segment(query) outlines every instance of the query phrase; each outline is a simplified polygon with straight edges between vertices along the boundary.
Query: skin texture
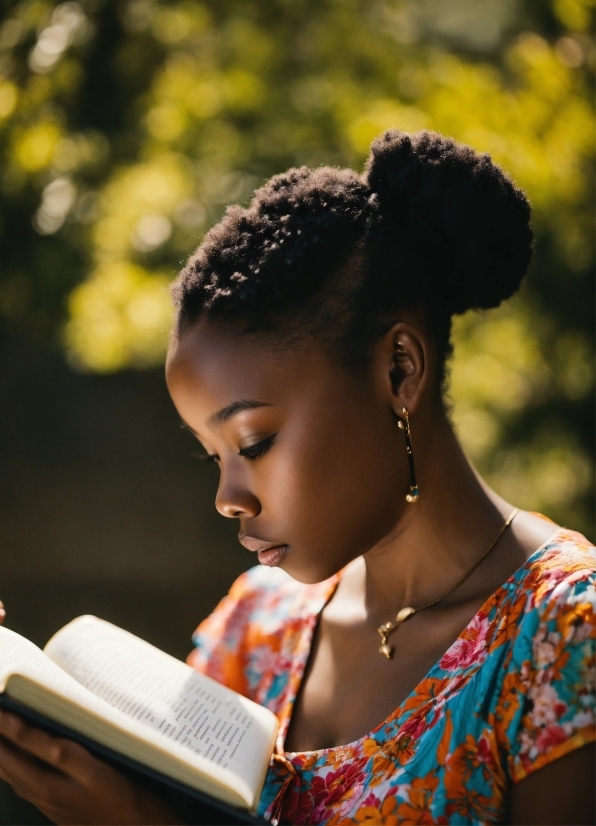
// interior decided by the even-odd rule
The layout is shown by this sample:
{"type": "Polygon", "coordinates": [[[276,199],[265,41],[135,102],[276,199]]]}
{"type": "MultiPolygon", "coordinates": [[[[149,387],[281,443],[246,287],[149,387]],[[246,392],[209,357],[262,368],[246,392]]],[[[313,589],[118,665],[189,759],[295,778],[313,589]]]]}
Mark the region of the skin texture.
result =
{"type": "MultiPolygon", "coordinates": [[[[238,520],[239,536],[286,547],[280,565],[302,582],[318,582],[344,568],[341,583],[321,616],[286,744],[288,750],[306,750],[348,743],[364,735],[392,712],[448,648],[484,602],[555,530],[554,524],[521,512],[498,544],[462,586],[435,607],[416,614],[390,638],[396,654],[389,661],[379,655],[376,627],[405,605],[423,606],[447,592],[487,549],[513,508],[485,485],[467,461],[437,398],[438,366],[432,339],[414,317],[404,317],[376,344],[367,376],[355,377],[336,364],[313,342],[305,341],[287,352],[273,351],[269,342],[239,338],[230,332],[201,322],[172,343],[167,366],[167,385],[181,417],[221,468],[215,506],[223,516],[238,520]],[[403,433],[395,427],[405,405],[409,412],[421,500],[413,506],[404,501],[409,481],[403,433]],[[242,400],[260,404],[230,408],[226,420],[214,414],[242,400]]],[[[31,800],[58,823],[176,823],[174,815],[78,747],[55,740],[0,715],[0,770],[21,795],[31,800]],[[30,762],[33,754],[51,769],[30,762]]],[[[560,759],[516,785],[512,793],[511,823],[594,823],[594,750],[587,747],[560,759]]]]}

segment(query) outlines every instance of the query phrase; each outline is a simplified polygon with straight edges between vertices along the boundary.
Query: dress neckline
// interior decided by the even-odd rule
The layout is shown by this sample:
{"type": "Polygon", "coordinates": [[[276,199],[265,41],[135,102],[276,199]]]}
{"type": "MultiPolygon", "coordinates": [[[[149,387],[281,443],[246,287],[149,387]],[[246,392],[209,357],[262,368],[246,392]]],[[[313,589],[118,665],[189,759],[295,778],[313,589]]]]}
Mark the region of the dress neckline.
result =
{"type": "Polygon", "coordinates": [[[291,721],[296,699],[302,686],[306,668],[310,655],[315,632],[323,610],[331,599],[341,580],[341,571],[331,579],[329,588],[317,612],[312,615],[312,621],[305,624],[299,646],[304,649],[304,654],[299,658],[293,675],[294,679],[290,681],[291,689],[285,704],[277,746],[278,753],[282,754],[288,761],[303,756],[324,755],[334,751],[353,750],[364,741],[373,737],[376,733],[392,724],[400,717],[409,701],[418,694],[422,684],[434,676],[442,660],[451,653],[464,636],[479,619],[481,614],[487,615],[493,603],[497,602],[505,590],[519,579],[521,574],[540,557],[550,545],[555,544],[559,535],[566,530],[558,525],[553,534],[532,553],[484,602],[457,637],[412,690],[389,716],[367,733],[359,738],[346,744],[307,751],[285,752],[283,746],[291,721]]]}

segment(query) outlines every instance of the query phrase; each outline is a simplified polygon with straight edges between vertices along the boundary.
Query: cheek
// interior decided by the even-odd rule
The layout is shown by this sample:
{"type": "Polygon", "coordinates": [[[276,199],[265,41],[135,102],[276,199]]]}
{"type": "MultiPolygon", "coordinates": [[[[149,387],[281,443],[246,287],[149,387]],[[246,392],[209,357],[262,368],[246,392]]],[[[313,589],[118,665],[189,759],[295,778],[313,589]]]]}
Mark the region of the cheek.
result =
{"type": "Polygon", "coordinates": [[[339,427],[335,421],[328,426],[320,423],[308,431],[308,438],[289,437],[283,460],[280,449],[280,463],[271,488],[271,515],[283,525],[292,550],[284,562],[283,568],[298,580],[313,582],[328,578],[352,560],[374,546],[393,528],[400,511],[399,491],[405,487],[405,463],[398,450],[398,433],[393,433],[392,423],[381,422],[378,427],[367,427],[359,432],[346,422],[339,427]]]}

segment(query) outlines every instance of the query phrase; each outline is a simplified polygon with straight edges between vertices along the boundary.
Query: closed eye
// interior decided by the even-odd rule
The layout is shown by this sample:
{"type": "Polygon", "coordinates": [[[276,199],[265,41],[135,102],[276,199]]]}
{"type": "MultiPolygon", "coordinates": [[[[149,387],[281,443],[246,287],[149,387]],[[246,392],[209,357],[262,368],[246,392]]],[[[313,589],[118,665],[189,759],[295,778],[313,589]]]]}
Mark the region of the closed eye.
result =
{"type": "Polygon", "coordinates": [[[256,460],[262,456],[268,451],[275,441],[277,435],[273,435],[253,445],[248,446],[239,450],[237,454],[250,461],[256,460]]]}

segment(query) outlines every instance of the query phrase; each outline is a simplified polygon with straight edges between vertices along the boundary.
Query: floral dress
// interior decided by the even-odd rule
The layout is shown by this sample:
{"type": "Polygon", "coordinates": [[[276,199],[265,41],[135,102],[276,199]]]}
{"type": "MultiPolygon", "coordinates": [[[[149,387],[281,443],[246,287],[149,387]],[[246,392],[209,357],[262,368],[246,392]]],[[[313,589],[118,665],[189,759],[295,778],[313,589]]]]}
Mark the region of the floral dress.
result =
{"type": "Polygon", "coordinates": [[[579,534],[559,528],[549,542],[535,552],[486,602],[440,660],[395,711],[369,734],[348,745],[299,753],[284,753],[284,741],[311,647],[318,616],[336,588],[341,574],[315,586],[297,583],[279,569],[255,568],[241,576],[213,613],[197,628],[189,664],[272,710],[280,720],[279,733],[258,812],[271,821],[346,826],[350,824],[457,824],[506,822],[511,786],[554,760],[595,740],[594,698],[596,579],[596,550],[579,534]]]}

